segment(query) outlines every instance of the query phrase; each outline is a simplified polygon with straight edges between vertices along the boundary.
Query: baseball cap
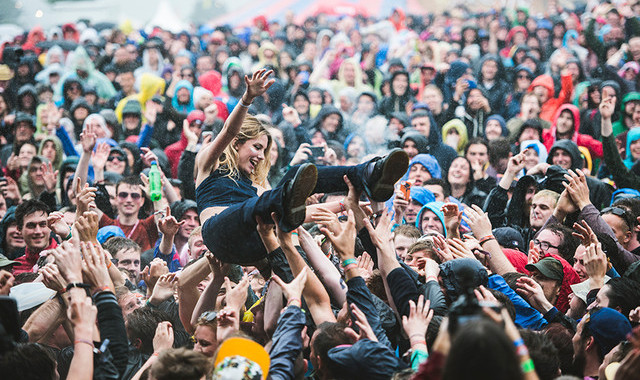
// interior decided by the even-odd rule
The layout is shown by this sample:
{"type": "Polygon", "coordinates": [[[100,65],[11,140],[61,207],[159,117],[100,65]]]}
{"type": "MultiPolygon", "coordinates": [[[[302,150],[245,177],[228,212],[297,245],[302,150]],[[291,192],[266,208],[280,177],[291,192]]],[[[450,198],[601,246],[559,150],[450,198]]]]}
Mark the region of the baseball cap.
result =
{"type": "Polygon", "coordinates": [[[270,363],[270,359],[269,355],[261,345],[249,339],[238,337],[226,339],[219,348],[214,364],[215,369],[213,379],[253,379],[258,375],[264,380],[268,374],[270,363]]]}
{"type": "Polygon", "coordinates": [[[511,227],[498,227],[493,230],[493,234],[498,242],[502,247],[512,249],[516,249],[522,251],[525,249],[524,244],[525,246],[524,240],[520,232],[515,229],[511,227]]]}
{"type": "Polygon", "coordinates": [[[176,201],[171,204],[171,213],[177,221],[181,220],[185,212],[192,209],[197,211],[197,205],[195,201],[186,199],[180,201],[176,201]]]}
{"type": "Polygon", "coordinates": [[[1,268],[12,265],[18,264],[18,262],[13,260],[11,260],[4,255],[0,254],[0,268],[1,268]]]}
{"type": "Polygon", "coordinates": [[[33,308],[33,307],[41,305],[56,295],[56,291],[49,289],[41,282],[32,282],[30,283],[24,283],[11,287],[9,296],[16,300],[19,312],[33,308]]]}
{"type": "Polygon", "coordinates": [[[202,125],[203,124],[205,120],[205,116],[203,111],[197,110],[193,110],[189,114],[188,113],[187,120],[190,125],[194,123],[194,122],[198,124],[198,125],[202,125]]]}
{"type": "Polygon", "coordinates": [[[632,328],[628,319],[622,313],[610,308],[600,308],[594,310],[589,314],[584,317],[586,319],[584,327],[589,331],[598,345],[600,354],[603,357],[620,342],[625,340],[627,335],[631,332],[632,328]]]}
{"type": "Polygon", "coordinates": [[[562,263],[558,260],[552,257],[546,257],[534,264],[528,264],[525,266],[525,270],[532,271],[536,268],[542,275],[546,277],[554,280],[561,281],[564,279],[564,275],[562,263]]]}

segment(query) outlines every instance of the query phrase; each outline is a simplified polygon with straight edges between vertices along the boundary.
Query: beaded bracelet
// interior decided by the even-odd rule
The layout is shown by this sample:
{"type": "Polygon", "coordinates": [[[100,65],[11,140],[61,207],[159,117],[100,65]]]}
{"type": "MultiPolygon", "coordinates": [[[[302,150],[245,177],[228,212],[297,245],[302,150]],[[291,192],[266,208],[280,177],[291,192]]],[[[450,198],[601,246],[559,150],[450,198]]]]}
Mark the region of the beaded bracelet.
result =
{"type": "Polygon", "coordinates": [[[353,264],[357,264],[357,260],[355,258],[351,258],[349,259],[345,259],[341,264],[342,267],[346,267],[348,265],[353,264]]]}

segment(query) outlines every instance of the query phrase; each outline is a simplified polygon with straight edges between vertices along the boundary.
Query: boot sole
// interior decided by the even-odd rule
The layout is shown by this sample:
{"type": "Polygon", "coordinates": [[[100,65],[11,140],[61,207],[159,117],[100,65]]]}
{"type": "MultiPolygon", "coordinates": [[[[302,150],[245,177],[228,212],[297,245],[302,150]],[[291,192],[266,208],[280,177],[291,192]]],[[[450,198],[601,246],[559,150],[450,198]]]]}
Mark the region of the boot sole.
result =
{"type": "Polygon", "coordinates": [[[285,207],[283,219],[284,224],[290,228],[295,229],[304,222],[306,215],[306,200],[312,193],[316,185],[317,179],[317,169],[315,165],[310,164],[299,168],[293,181],[290,197],[285,203],[285,207]]]}
{"type": "Polygon", "coordinates": [[[406,173],[409,163],[409,159],[406,153],[402,150],[396,150],[391,152],[387,158],[385,158],[385,163],[383,167],[381,177],[371,189],[371,200],[378,202],[384,202],[391,198],[395,190],[394,184],[406,173]]]}

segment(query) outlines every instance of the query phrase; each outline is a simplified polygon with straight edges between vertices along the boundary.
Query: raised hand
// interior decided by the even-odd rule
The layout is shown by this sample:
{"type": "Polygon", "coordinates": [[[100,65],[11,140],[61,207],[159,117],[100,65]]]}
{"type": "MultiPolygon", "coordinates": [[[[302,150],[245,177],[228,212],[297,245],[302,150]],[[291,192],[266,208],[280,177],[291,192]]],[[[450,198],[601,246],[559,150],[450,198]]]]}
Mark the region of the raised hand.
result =
{"type": "Polygon", "coordinates": [[[95,326],[97,312],[97,308],[92,304],[92,300],[90,297],[80,295],[80,296],[70,296],[69,306],[67,313],[68,318],[71,322],[74,328],[75,339],[82,339],[88,341],[93,341],[93,333],[95,326]]]}
{"type": "Polygon", "coordinates": [[[60,272],[68,282],[82,282],[82,259],[80,255],[80,249],[68,242],[63,242],[63,243],[51,251],[60,272]]]}
{"type": "Polygon", "coordinates": [[[59,125],[59,122],[63,115],[64,110],[61,108],[58,109],[52,101],[51,103],[47,104],[47,126],[55,127],[56,129],[59,125]]]}
{"type": "Polygon", "coordinates": [[[355,323],[360,331],[358,339],[368,339],[372,341],[379,342],[369,323],[367,319],[365,314],[359,309],[355,303],[351,303],[351,314],[355,319],[355,323]]]}
{"type": "Polygon", "coordinates": [[[586,177],[580,169],[575,171],[569,169],[568,174],[564,174],[565,178],[569,180],[569,183],[563,182],[564,187],[568,192],[577,207],[581,210],[587,205],[591,204],[589,196],[589,189],[587,183],[586,177]]]}
{"type": "Polygon", "coordinates": [[[88,211],[92,208],[96,208],[95,204],[95,200],[97,188],[93,187],[89,187],[89,185],[85,183],[84,187],[81,187],[80,182],[80,178],[76,179],[78,180],[74,180],[76,197],[76,215],[82,215],[88,211]]]}
{"type": "Polygon", "coordinates": [[[175,289],[177,285],[178,278],[176,277],[176,273],[169,273],[167,274],[163,274],[158,280],[155,285],[151,296],[149,302],[154,305],[158,305],[170,298],[174,295],[175,289]]]}
{"type": "Polygon", "coordinates": [[[474,293],[476,297],[480,303],[491,303],[496,304],[500,303],[498,301],[492,293],[485,287],[481,285],[476,289],[474,289],[474,293]]]}
{"type": "Polygon", "coordinates": [[[226,305],[234,310],[239,311],[242,306],[245,302],[247,297],[247,290],[249,286],[249,277],[245,274],[239,283],[233,288],[232,284],[228,278],[229,277],[225,277],[224,286],[226,290],[226,305]]]}
{"type": "Polygon", "coordinates": [[[58,179],[58,170],[54,170],[51,162],[46,163],[42,163],[43,177],[44,182],[45,186],[45,190],[49,193],[51,193],[55,191],[58,179]]]}
{"type": "Polygon", "coordinates": [[[43,282],[46,287],[53,290],[57,292],[64,292],[68,283],[64,278],[60,272],[57,265],[54,263],[48,263],[38,271],[43,277],[43,282]]]}
{"type": "Polygon", "coordinates": [[[245,94],[247,98],[245,102],[244,95],[242,101],[247,104],[251,103],[253,99],[262,95],[266,92],[273,83],[275,83],[275,79],[266,79],[275,72],[272,70],[261,69],[253,73],[250,79],[246,74],[245,77],[246,90],[245,94]]]}
{"type": "Polygon", "coordinates": [[[466,217],[464,214],[462,217],[465,221],[471,228],[474,235],[477,239],[481,239],[492,234],[492,226],[487,214],[483,212],[481,208],[475,205],[473,205],[465,209],[466,217]]]}
{"type": "Polygon", "coordinates": [[[309,160],[309,159],[312,155],[312,153],[310,149],[310,144],[306,143],[302,143],[298,148],[295,153],[289,164],[291,166],[293,166],[301,164],[309,160]]]}
{"type": "Polygon", "coordinates": [[[145,104],[145,109],[144,116],[146,120],[147,124],[151,125],[149,126],[154,126],[156,119],[158,111],[156,104],[156,103],[151,100],[148,100],[145,104]]]}
{"type": "Polygon", "coordinates": [[[90,154],[93,150],[95,146],[97,138],[94,128],[92,124],[88,124],[84,130],[80,135],[80,140],[84,153],[90,154]]]}
{"type": "Polygon", "coordinates": [[[171,322],[163,321],[158,324],[156,330],[153,340],[154,353],[158,353],[167,349],[172,348],[174,341],[174,331],[171,322]]]}
{"type": "Polygon", "coordinates": [[[604,280],[608,267],[607,257],[602,250],[600,242],[597,244],[591,244],[588,246],[583,259],[585,269],[590,280],[590,286],[592,289],[601,288],[604,284],[604,280]]]}
{"type": "Polygon", "coordinates": [[[143,163],[144,163],[145,167],[150,167],[152,161],[156,161],[159,164],[158,158],[156,154],[148,148],[147,147],[143,147],[139,149],[141,150],[141,152],[140,156],[143,163]]]}
{"type": "Polygon", "coordinates": [[[342,261],[350,258],[354,258],[355,242],[356,231],[355,230],[355,222],[353,212],[349,209],[347,222],[343,224],[344,226],[341,232],[337,234],[334,234],[326,228],[324,226],[319,230],[331,241],[332,245],[342,261]]]}
{"type": "Polygon", "coordinates": [[[411,343],[411,346],[424,344],[426,349],[425,339],[427,330],[433,316],[434,312],[430,307],[430,300],[424,300],[424,296],[420,294],[417,304],[412,300],[409,301],[410,313],[408,317],[405,314],[402,318],[402,323],[404,331],[411,343]]]}
{"type": "Polygon", "coordinates": [[[582,245],[586,247],[592,244],[597,244],[599,243],[598,239],[596,235],[588,224],[583,220],[580,221],[573,224],[574,232],[572,232],[572,235],[580,240],[582,245]]]}
{"type": "Polygon", "coordinates": [[[82,272],[87,282],[91,287],[93,292],[100,290],[107,290],[114,291],[114,287],[108,271],[105,255],[101,246],[97,243],[81,242],[80,243],[83,258],[82,267],[82,272]]]}
{"type": "Polygon", "coordinates": [[[192,131],[190,127],[189,123],[187,119],[186,118],[183,122],[183,132],[188,142],[188,144],[197,144],[199,139],[195,132],[192,131]]]}
{"type": "MultiPolygon", "coordinates": [[[[300,272],[290,283],[286,283],[276,275],[272,277],[275,282],[281,287],[283,293],[288,300],[288,304],[293,301],[301,302],[301,297],[305,286],[308,273],[308,267],[304,267],[300,272]]],[[[299,303],[295,304],[300,307],[299,303]]]]}
{"type": "Polygon", "coordinates": [[[98,243],[97,238],[97,234],[99,227],[99,219],[98,214],[94,211],[87,211],[77,218],[74,224],[79,236],[78,237],[80,241],[98,243]]]}
{"type": "Polygon", "coordinates": [[[284,120],[289,123],[293,125],[294,128],[301,124],[301,121],[298,112],[294,109],[296,108],[291,107],[284,103],[281,105],[283,106],[282,115],[284,120]]]}
{"type": "Polygon", "coordinates": [[[545,296],[541,285],[530,277],[522,277],[517,279],[517,288],[516,292],[524,298],[537,310],[544,314],[554,306],[549,302],[545,296]]]}
{"type": "Polygon", "coordinates": [[[62,238],[64,238],[68,236],[71,230],[63,218],[64,217],[62,213],[58,211],[56,211],[49,214],[47,218],[47,225],[51,230],[62,238]]]}
{"type": "Polygon", "coordinates": [[[159,258],[155,258],[149,265],[145,267],[141,273],[141,277],[147,286],[148,289],[152,292],[157,282],[161,276],[169,273],[168,267],[165,261],[159,258]]]}
{"type": "Polygon", "coordinates": [[[449,248],[454,257],[459,258],[471,258],[475,259],[475,255],[473,253],[470,249],[466,247],[462,240],[455,238],[457,239],[446,239],[449,244],[449,248]]]}
{"type": "Polygon", "coordinates": [[[220,280],[220,281],[224,280],[225,273],[227,273],[230,266],[230,264],[223,262],[215,257],[212,253],[207,251],[204,256],[207,260],[213,276],[213,280],[220,280]]]}
{"type": "Polygon", "coordinates": [[[451,238],[459,238],[459,229],[461,222],[463,212],[458,210],[458,205],[454,203],[447,203],[442,206],[441,210],[444,215],[444,221],[445,227],[447,231],[447,236],[451,238]]]}
{"type": "Polygon", "coordinates": [[[342,228],[338,219],[337,215],[326,208],[322,207],[317,207],[314,211],[313,215],[311,216],[313,221],[319,225],[328,229],[331,233],[335,234],[339,234],[342,228]]]}
{"type": "Polygon", "coordinates": [[[517,175],[517,173],[524,169],[525,165],[525,161],[526,153],[529,148],[522,151],[516,155],[510,158],[508,162],[506,171],[513,176],[517,175]]]}
{"type": "Polygon", "coordinates": [[[615,97],[609,97],[602,99],[602,100],[599,105],[599,109],[601,116],[602,120],[610,120],[615,111],[615,97]]]}
{"type": "Polygon", "coordinates": [[[538,262],[544,255],[542,251],[538,248],[537,248],[532,240],[529,244],[529,249],[527,257],[528,257],[527,262],[527,264],[534,264],[538,262]]]}
{"type": "Polygon", "coordinates": [[[451,252],[450,247],[447,241],[441,236],[438,235],[433,237],[433,243],[436,253],[440,259],[442,263],[449,261],[454,259],[453,253],[451,252]]]}
{"type": "Polygon", "coordinates": [[[567,189],[565,189],[561,194],[558,200],[554,211],[554,215],[557,219],[562,221],[569,214],[576,212],[578,209],[567,189]]]}
{"type": "Polygon", "coordinates": [[[109,156],[110,152],[110,145],[104,142],[97,145],[96,149],[92,153],[91,160],[91,164],[95,170],[99,171],[101,170],[103,171],[109,156]]]}
{"type": "MultiPolygon", "coordinates": [[[[385,208],[381,215],[375,228],[372,225],[368,218],[364,218],[363,220],[368,231],[373,244],[382,252],[388,249],[390,245],[392,240],[392,236],[390,227],[391,223],[391,218],[389,214],[385,208]]],[[[350,216],[351,219],[351,213],[350,216]]]]}
{"type": "Polygon", "coordinates": [[[404,199],[405,195],[403,192],[398,189],[395,192],[395,196],[393,200],[393,205],[394,221],[400,225],[403,221],[405,212],[409,204],[408,200],[404,199]]]}
{"type": "Polygon", "coordinates": [[[366,252],[365,252],[356,259],[358,268],[360,268],[360,272],[361,276],[365,281],[370,278],[373,274],[374,263],[370,255],[366,252]]]}
{"type": "Polygon", "coordinates": [[[171,211],[169,206],[166,207],[165,215],[158,222],[158,230],[164,235],[171,236],[175,236],[178,232],[180,228],[185,222],[185,220],[178,222],[175,217],[171,215],[171,211]]]}

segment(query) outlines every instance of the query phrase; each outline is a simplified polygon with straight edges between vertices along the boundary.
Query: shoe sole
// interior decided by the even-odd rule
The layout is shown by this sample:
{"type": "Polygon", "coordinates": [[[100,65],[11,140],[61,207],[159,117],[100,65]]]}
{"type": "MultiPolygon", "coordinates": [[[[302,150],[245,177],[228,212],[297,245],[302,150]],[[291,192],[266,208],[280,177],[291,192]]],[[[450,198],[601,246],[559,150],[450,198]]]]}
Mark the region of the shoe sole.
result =
{"type": "Polygon", "coordinates": [[[409,163],[408,155],[403,150],[399,149],[390,153],[386,159],[383,167],[381,177],[371,189],[371,200],[378,202],[384,202],[391,198],[395,190],[395,183],[406,173],[409,163]]]}
{"type": "Polygon", "coordinates": [[[284,221],[286,225],[295,228],[304,222],[306,215],[306,200],[312,193],[315,188],[317,180],[317,169],[315,165],[309,164],[299,168],[293,180],[291,194],[285,205],[288,208],[285,210],[284,221]]]}

